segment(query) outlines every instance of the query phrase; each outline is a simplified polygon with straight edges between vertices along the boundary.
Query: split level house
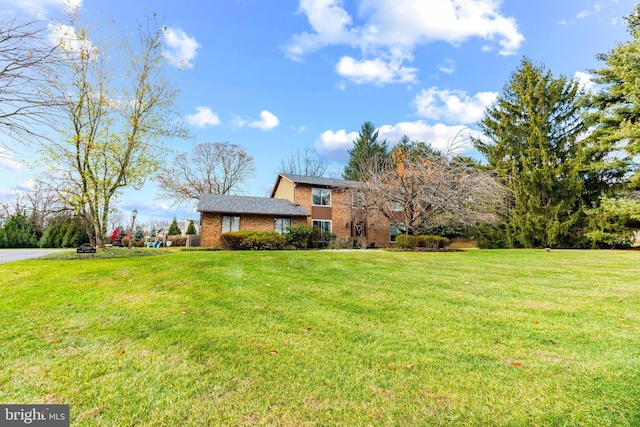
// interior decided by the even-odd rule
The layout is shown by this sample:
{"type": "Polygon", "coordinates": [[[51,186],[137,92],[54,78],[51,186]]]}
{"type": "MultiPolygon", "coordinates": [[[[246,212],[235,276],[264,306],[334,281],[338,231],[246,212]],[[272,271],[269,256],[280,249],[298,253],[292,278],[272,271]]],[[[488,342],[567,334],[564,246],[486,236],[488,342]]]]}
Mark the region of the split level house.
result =
{"type": "Polygon", "coordinates": [[[270,197],[255,197],[209,194],[202,194],[198,204],[198,210],[201,216],[201,245],[207,247],[222,247],[221,236],[224,232],[241,231],[274,231],[286,234],[286,227],[301,225],[316,227],[335,234],[338,239],[351,239],[364,242],[369,246],[386,247],[390,245],[396,234],[394,227],[381,215],[365,215],[355,199],[354,193],[348,189],[358,188],[358,182],[338,179],[288,174],[282,173],[278,175],[270,197]]]}

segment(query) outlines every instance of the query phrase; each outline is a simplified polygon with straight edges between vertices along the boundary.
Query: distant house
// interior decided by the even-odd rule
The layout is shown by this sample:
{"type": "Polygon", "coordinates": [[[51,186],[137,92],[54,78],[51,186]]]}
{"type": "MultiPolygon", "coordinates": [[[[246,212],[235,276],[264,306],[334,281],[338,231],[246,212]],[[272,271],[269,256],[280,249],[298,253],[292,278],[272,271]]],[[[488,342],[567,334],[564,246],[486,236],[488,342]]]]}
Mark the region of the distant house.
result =
{"type": "Polygon", "coordinates": [[[334,233],[340,239],[366,240],[367,244],[382,247],[389,246],[393,237],[389,222],[380,216],[361,214],[353,192],[347,190],[357,188],[358,182],[338,179],[287,174],[279,174],[277,178],[270,197],[253,197],[203,194],[198,204],[198,210],[201,214],[202,246],[221,246],[220,236],[225,232],[246,230],[286,232],[286,226],[304,225],[316,227],[334,233]]]}

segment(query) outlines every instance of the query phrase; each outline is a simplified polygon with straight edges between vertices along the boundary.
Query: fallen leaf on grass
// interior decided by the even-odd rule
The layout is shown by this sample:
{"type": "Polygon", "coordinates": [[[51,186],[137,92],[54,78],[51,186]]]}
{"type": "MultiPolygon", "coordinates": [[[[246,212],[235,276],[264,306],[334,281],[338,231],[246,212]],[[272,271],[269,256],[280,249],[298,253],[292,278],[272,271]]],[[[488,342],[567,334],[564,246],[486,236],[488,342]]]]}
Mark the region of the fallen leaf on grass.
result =
{"type": "Polygon", "coordinates": [[[551,339],[549,339],[549,342],[554,345],[558,344],[557,343],[557,342],[551,339]]]}
{"type": "Polygon", "coordinates": [[[534,321],[531,323],[535,324],[539,324],[539,321],[534,321]]]}
{"type": "Polygon", "coordinates": [[[391,370],[396,370],[396,368],[394,364],[390,363],[388,365],[391,370]]]}
{"type": "Polygon", "coordinates": [[[414,366],[411,364],[409,364],[405,367],[409,370],[412,370],[414,366]]]}
{"type": "Polygon", "coordinates": [[[189,312],[187,310],[183,310],[182,309],[181,314],[185,315],[189,312]]]}
{"type": "Polygon", "coordinates": [[[471,283],[467,281],[466,281],[462,283],[465,285],[469,285],[471,283]]]}
{"type": "Polygon", "coordinates": [[[501,341],[497,339],[493,342],[496,344],[499,344],[500,342],[501,341]]]}
{"type": "Polygon", "coordinates": [[[275,350],[271,350],[270,353],[270,354],[275,355],[277,355],[279,352],[278,351],[274,349],[275,350]]]}
{"type": "Polygon", "coordinates": [[[623,302],[623,298],[619,298],[618,301],[619,302],[623,302]]]}
{"type": "Polygon", "coordinates": [[[307,331],[311,331],[313,329],[311,327],[307,327],[306,329],[307,331]]]}
{"type": "Polygon", "coordinates": [[[149,352],[148,350],[143,350],[144,351],[140,351],[138,354],[138,355],[142,356],[146,356],[150,353],[149,352]]]}
{"type": "Polygon", "coordinates": [[[118,352],[117,355],[117,356],[121,356],[125,354],[125,350],[122,350],[118,352]]]}
{"type": "Polygon", "coordinates": [[[510,362],[511,366],[516,367],[522,366],[522,362],[518,361],[512,361],[510,362]]]}

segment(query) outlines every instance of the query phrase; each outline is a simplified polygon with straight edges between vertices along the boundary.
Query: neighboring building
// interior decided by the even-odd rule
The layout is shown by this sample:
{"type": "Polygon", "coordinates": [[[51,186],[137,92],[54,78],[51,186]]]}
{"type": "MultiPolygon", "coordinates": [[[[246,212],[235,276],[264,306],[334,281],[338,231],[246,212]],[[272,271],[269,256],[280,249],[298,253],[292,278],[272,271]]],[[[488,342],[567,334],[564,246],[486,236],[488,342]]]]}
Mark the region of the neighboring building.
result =
{"type": "Polygon", "coordinates": [[[358,188],[359,182],[337,179],[287,174],[279,174],[270,197],[252,197],[203,194],[198,205],[198,210],[201,214],[202,246],[221,246],[220,236],[223,232],[245,230],[285,232],[285,226],[304,225],[316,227],[336,234],[337,238],[364,241],[368,244],[383,247],[389,246],[392,239],[389,222],[379,215],[369,213],[369,219],[348,189],[358,188]]]}

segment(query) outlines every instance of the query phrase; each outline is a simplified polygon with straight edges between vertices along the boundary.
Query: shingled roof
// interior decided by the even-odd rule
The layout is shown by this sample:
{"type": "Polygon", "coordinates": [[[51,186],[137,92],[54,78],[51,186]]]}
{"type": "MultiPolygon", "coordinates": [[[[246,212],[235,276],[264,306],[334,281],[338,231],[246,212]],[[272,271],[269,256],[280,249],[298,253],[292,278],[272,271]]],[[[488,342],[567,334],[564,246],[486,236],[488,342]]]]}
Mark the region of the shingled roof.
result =
{"type": "Polygon", "coordinates": [[[356,187],[362,184],[358,181],[354,181],[332,178],[309,176],[292,174],[280,173],[276,179],[276,183],[273,188],[271,196],[273,197],[281,179],[285,178],[297,184],[303,184],[312,185],[320,187],[344,188],[349,187],[356,187]]]}
{"type": "Polygon", "coordinates": [[[260,214],[271,215],[294,216],[311,216],[308,212],[298,205],[294,204],[288,200],[273,198],[224,195],[210,194],[202,194],[197,209],[200,212],[226,213],[243,214],[260,214]]]}

